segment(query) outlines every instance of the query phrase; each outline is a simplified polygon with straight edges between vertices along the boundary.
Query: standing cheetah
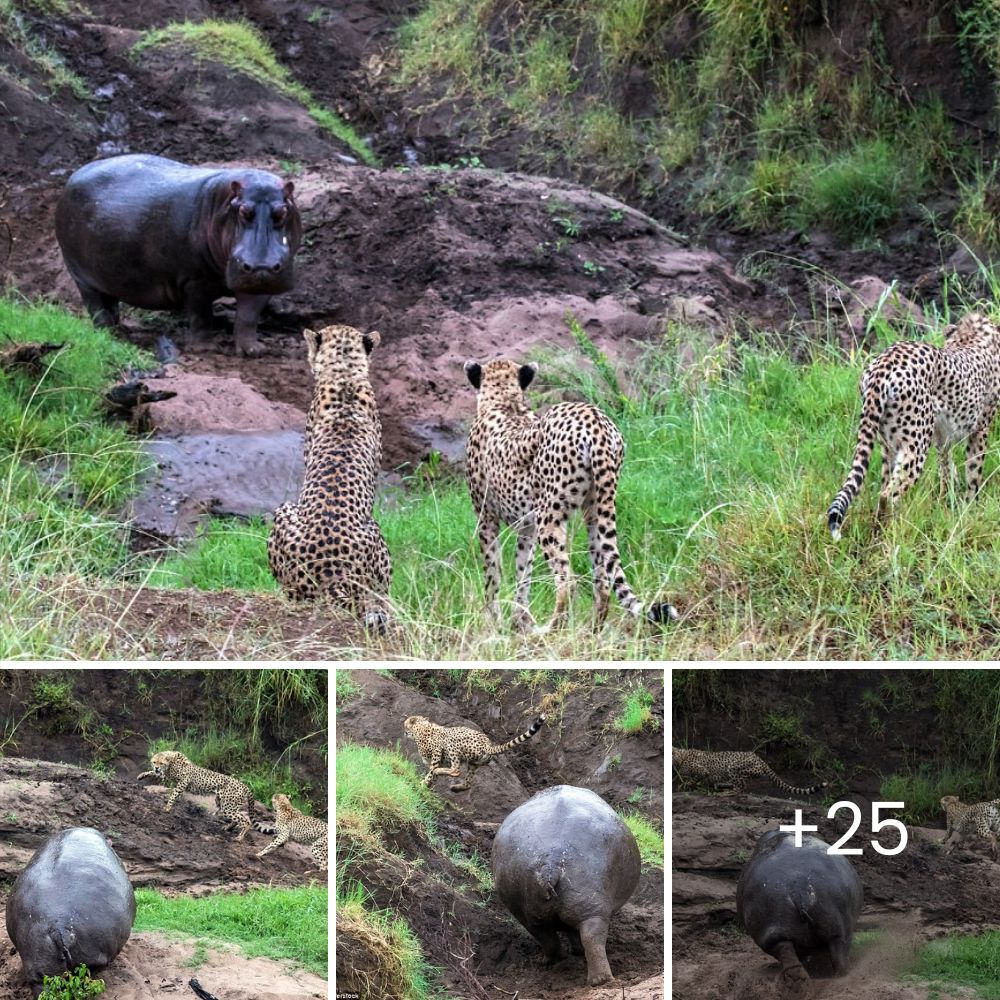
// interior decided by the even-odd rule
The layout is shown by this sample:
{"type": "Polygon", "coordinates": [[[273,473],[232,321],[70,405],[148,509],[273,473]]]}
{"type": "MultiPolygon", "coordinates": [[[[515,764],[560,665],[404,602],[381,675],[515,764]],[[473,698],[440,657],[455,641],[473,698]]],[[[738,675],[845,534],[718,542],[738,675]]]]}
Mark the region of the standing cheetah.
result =
{"type": "Polygon", "coordinates": [[[349,326],[329,326],[319,331],[304,330],[315,387],[305,432],[305,477],[298,503],[285,503],[274,512],[274,523],[267,543],[270,568],[288,597],[302,601],[326,597],[341,606],[363,612],[365,624],[384,632],[388,616],[388,593],[391,571],[391,558],[377,522],[372,518],[376,478],[381,462],[381,426],[368,373],[368,354],[381,340],[377,330],[367,335],[349,326]]]}
{"type": "Polygon", "coordinates": [[[530,738],[540,729],[545,719],[544,714],[537,718],[525,732],[502,745],[494,745],[488,736],[469,727],[445,727],[434,723],[422,716],[410,716],[404,722],[404,734],[415,741],[420,757],[429,768],[422,782],[429,787],[437,774],[445,774],[460,779],[462,762],[468,762],[468,770],[466,779],[450,786],[452,791],[465,791],[476,769],[490,760],[493,756],[507,752],[530,738]],[[452,766],[446,769],[440,766],[446,757],[452,766]]]}
{"type": "Polygon", "coordinates": [[[273,841],[256,854],[258,858],[263,857],[288,841],[309,844],[311,853],[322,871],[328,870],[328,825],[319,818],[307,815],[293,806],[288,796],[282,793],[275,793],[272,797],[272,804],[275,811],[275,822],[274,826],[254,821],[253,827],[259,831],[276,835],[273,841]]]}
{"type": "Polygon", "coordinates": [[[946,813],[946,836],[944,842],[947,854],[951,852],[960,840],[971,835],[989,839],[991,852],[995,856],[997,852],[1000,829],[1000,799],[974,804],[963,804],[957,796],[946,796],[941,799],[941,805],[946,813]]]}
{"type": "Polygon", "coordinates": [[[476,415],[470,428],[467,451],[467,474],[485,567],[485,596],[496,614],[500,574],[499,528],[502,521],[511,525],[517,533],[517,581],[514,622],[519,628],[532,623],[528,609],[531,565],[537,541],[556,579],[556,606],[550,626],[563,622],[570,592],[570,567],[567,548],[567,521],[573,512],[581,509],[588,529],[596,623],[604,622],[608,608],[610,586],[627,613],[653,621],[674,620],[679,616],[671,603],[654,603],[645,609],[627,583],[617,547],[615,502],[618,480],[624,453],[624,442],[615,424],[595,406],[579,402],[555,404],[539,417],[528,409],[523,394],[537,372],[537,365],[520,365],[508,360],[494,360],[483,365],[470,361],[464,366],[470,382],[478,391],[476,415]]]}
{"type": "Polygon", "coordinates": [[[1000,394],[1000,329],[980,313],[971,313],[946,330],[944,348],[920,342],[897,343],[878,355],[866,368],[861,379],[862,410],[857,445],[850,474],[828,509],[828,524],[834,540],[839,540],[846,511],[863,484],[876,438],[883,446],[882,480],[875,521],[883,518],[888,505],[894,506],[918,478],[933,442],[938,448],[942,490],[947,492],[956,477],[950,451],[953,445],[966,440],[967,499],[973,499],[979,490],[985,449],[1000,394]]]}

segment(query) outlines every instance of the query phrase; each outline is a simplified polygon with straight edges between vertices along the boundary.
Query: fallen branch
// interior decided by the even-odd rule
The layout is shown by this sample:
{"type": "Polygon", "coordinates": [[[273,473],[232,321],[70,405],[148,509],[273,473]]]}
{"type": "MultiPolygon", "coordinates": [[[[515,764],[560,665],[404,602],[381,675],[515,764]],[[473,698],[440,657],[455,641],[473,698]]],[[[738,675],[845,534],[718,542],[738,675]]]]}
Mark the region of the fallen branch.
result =
{"type": "Polygon", "coordinates": [[[202,1000],[217,1000],[219,999],[204,989],[196,979],[191,979],[188,984],[198,997],[202,1000]]]}

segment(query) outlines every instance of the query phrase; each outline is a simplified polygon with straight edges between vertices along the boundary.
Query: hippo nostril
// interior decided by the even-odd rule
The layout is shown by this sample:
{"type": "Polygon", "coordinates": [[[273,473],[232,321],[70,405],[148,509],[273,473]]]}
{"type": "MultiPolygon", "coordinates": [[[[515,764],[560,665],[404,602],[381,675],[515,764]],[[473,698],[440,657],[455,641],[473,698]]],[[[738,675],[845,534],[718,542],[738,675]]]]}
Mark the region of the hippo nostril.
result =
{"type": "Polygon", "coordinates": [[[239,265],[242,272],[247,273],[253,270],[252,266],[248,262],[244,261],[240,261],[239,265]]]}
{"type": "Polygon", "coordinates": [[[282,269],[282,263],[276,263],[271,267],[271,271],[275,273],[279,273],[282,269]]]}

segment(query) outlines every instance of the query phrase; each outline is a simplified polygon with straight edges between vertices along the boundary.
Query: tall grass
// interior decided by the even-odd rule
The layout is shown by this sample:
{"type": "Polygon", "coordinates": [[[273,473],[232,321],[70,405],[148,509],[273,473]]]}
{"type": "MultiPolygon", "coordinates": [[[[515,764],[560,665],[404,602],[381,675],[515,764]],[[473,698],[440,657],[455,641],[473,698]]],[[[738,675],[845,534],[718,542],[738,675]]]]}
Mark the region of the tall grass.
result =
{"type": "Polygon", "coordinates": [[[1000,932],[990,931],[975,937],[952,936],[929,942],[921,952],[914,974],[941,988],[963,986],[975,991],[974,996],[983,1000],[1000,1000],[1000,932]]]}

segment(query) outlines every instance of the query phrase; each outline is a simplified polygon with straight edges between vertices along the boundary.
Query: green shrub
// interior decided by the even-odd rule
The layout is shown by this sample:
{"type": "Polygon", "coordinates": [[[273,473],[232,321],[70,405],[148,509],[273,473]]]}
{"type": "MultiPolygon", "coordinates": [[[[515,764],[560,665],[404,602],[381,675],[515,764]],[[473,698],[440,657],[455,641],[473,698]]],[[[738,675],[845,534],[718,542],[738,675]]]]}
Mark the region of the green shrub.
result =
{"type": "Polygon", "coordinates": [[[103,980],[92,979],[86,966],[82,964],[72,971],[68,970],[58,976],[43,976],[43,988],[38,1000],[88,1000],[104,993],[106,988],[103,980]]]}

